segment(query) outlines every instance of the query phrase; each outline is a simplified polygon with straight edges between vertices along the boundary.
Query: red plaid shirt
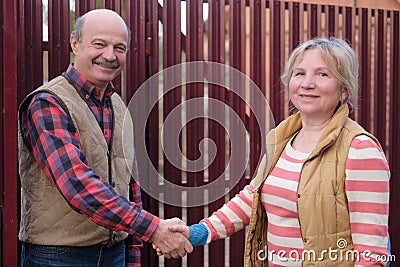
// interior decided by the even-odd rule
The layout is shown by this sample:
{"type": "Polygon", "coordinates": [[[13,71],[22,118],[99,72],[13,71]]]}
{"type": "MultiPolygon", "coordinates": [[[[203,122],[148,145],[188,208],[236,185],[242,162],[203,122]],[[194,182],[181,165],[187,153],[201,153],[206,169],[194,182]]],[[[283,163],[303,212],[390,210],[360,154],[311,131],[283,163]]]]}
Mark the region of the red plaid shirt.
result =
{"type": "MultiPolygon", "coordinates": [[[[21,128],[25,139],[37,161],[47,176],[54,181],[59,190],[72,208],[78,212],[86,214],[94,223],[114,231],[127,231],[130,235],[126,240],[127,246],[126,261],[128,267],[140,266],[142,240],[147,241],[155,230],[160,219],[142,209],[140,189],[134,178],[138,173],[136,162],[134,163],[133,174],[130,184],[130,200],[116,193],[111,185],[105,180],[95,174],[88,164],[86,157],[80,148],[80,139],[71,119],[62,108],[56,97],[51,94],[42,92],[35,95],[26,110],[22,112],[21,128]]],[[[110,144],[113,120],[110,97],[114,91],[112,84],[109,84],[102,100],[96,99],[93,93],[94,86],[82,76],[70,65],[65,74],[72,84],[83,97],[94,114],[102,130],[107,143],[110,144]]]]}

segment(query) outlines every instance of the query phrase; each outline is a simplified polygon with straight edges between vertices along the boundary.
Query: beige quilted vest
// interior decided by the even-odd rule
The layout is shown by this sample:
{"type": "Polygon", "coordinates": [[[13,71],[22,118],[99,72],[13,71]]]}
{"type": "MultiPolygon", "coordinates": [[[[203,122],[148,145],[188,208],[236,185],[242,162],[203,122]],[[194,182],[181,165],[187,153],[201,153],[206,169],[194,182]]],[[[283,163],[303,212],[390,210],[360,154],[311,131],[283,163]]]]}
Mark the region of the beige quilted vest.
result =
{"type": "MultiPolygon", "coordinates": [[[[18,146],[19,152],[19,170],[21,182],[21,217],[19,239],[25,242],[44,245],[85,246],[97,244],[111,244],[123,240],[128,234],[124,232],[113,232],[95,224],[88,217],[73,210],[59,192],[51,179],[46,176],[35,160],[32,154],[23,141],[20,125],[19,126],[18,146]]],[[[120,97],[114,93],[111,98],[114,118],[111,152],[109,149],[101,129],[89,107],[76,90],[63,76],[59,76],[36,90],[25,98],[20,107],[20,112],[27,107],[33,95],[40,91],[45,91],[53,94],[58,97],[64,109],[71,117],[78,132],[81,143],[81,148],[88,160],[88,164],[93,170],[95,174],[110,182],[110,176],[115,191],[129,199],[130,170],[133,160],[133,128],[131,119],[124,122],[126,106],[120,97]],[[129,132],[130,138],[126,138],[129,132]],[[124,141],[122,136],[124,130],[124,141]]]]}

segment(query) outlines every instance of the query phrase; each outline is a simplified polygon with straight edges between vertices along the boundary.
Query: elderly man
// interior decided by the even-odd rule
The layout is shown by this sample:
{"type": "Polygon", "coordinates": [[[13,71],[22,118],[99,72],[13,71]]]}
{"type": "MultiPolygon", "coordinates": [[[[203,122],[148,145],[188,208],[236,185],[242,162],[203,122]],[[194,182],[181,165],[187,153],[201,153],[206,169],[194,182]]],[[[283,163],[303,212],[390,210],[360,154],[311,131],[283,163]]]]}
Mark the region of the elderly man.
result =
{"type": "Polygon", "coordinates": [[[21,185],[21,220],[19,238],[22,242],[21,266],[140,266],[140,253],[142,241],[150,241],[162,249],[166,256],[176,258],[192,251],[192,246],[182,234],[168,232],[168,225],[183,223],[178,219],[163,220],[142,209],[139,186],[133,178],[137,173],[133,142],[122,141],[122,136],[126,106],[120,97],[115,93],[111,81],[119,75],[124,67],[130,40],[130,31],[122,18],[115,11],[100,9],[89,12],[77,19],[69,41],[76,59],[65,72],[28,95],[22,103],[19,110],[19,158],[21,185]],[[126,167],[128,162],[132,169],[126,167]]]}

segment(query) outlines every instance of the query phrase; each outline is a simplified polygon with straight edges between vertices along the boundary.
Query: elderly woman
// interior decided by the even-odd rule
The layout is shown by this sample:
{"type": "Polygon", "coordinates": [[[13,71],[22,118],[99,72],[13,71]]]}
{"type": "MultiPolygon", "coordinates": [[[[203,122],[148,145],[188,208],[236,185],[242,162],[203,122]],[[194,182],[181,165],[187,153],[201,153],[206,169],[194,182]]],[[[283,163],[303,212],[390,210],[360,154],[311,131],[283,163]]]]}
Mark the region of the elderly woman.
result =
{"type": "Polygon", "coordinates": [[[311,39],[299,45],[290,56],[282,76],[282,81],[289,93],[290,99],[297,112],[282,122],[267,135],[267,152],[258,169],[256,176],[248,186],[210,217],[190,227],[178,226],[169,229],[185,233],[193,245],[202,245],[220,238],[224,238],[249,225],[245,253],[245,266],[386,266],[384,260],[388,253],[388,232],[389,170],[388,163],[376,138],[366,131],[358,124],[349,118],[349,108],[352,110],[358,86],[358,63],[354,50],[344,41],[333,37],[311,39]]]}

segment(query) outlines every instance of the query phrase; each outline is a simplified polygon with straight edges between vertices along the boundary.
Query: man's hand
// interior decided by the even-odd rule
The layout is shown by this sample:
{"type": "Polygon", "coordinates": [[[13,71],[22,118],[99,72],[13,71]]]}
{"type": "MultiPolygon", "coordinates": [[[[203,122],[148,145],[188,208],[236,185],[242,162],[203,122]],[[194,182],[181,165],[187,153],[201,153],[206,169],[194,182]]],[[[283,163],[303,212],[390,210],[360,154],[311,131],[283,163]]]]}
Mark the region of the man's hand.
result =
{"type": "MultiPolygon", "coordinates": [[[[189,227],[184,224],[176,224],[168,227],[169,231],[173,232],[174,233],[179,233],[183,234],[186,238],[188,238],[190,233],[189,228],[189,227]]],[[[160,256],[164,255],[164,251],[157,246],[153,243],[153,249],[155,249],[157,253],[158,256],[160,256]]]]}
{"type": "Polygon", "coordinates": [[[173,225],[168,228],[171,232],[180,233],[181,233],[187,238],[189,238],[190,232],[189,227],[183,224],[178,224],[180,225],[173,225]]]}
{"type": "Polygon", "coordinates": [[[174,258],[185,257],[186,253],[190,253],[193,251],[193,247],[185,236],[179,231],[174,232],[169,230],[169,226],[185,226],[184,222],[177,218],[172,218],[174,219],[161,220],[156,230],[151,237],[149,241],[154,244],[152,246],[157,248],[157,255],[163,255],[167,258],[174,258]]]}

